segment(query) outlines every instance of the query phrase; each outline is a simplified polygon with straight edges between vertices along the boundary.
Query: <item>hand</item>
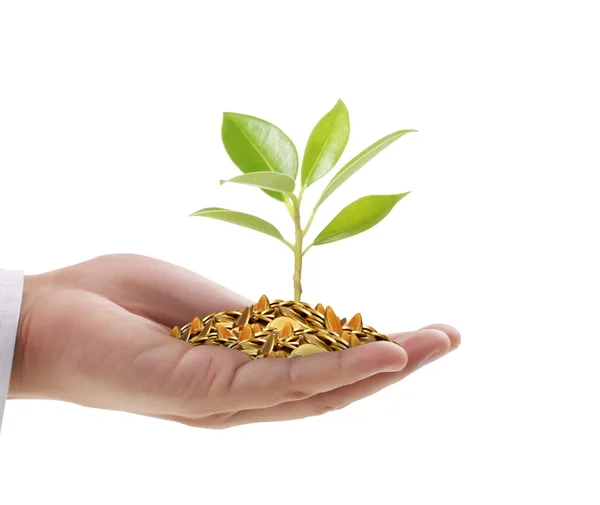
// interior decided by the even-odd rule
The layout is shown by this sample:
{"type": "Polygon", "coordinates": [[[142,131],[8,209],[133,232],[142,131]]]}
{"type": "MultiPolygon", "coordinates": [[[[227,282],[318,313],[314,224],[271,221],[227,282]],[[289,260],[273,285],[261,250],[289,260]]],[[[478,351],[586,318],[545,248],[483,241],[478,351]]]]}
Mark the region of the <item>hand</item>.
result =
{"type": "Polygon", "coordinates": [[[170,329],[212,312],[243,308],[253,302],[187,270],[150,258],[131,255],[110,255],[40,275],[26,277],[22,309],[9,397],[57,399],[97,408],[126,411],[176,421],[195,426],[221,428],[248,423],[295,419],[320,414],[343,407],[400,380],[425,364],[444,355],[459,345],[460,337],[456,330],[446,325],[434,325],[418,331],[392,335],[403,347],[386,342],[377,342],[339,352],[323,353],[302,358],[251,360],[239,351],[216,346],[194,346],[169,336],[170,329]]]}

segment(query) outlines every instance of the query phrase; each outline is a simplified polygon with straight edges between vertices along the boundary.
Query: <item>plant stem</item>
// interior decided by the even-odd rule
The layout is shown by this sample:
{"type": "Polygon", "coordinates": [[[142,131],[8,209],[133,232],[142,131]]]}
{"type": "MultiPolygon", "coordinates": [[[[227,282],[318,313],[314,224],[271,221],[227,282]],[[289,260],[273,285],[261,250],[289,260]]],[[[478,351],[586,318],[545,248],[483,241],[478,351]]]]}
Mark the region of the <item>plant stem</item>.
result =
{"type": "Polygon", "coordinates": [[[284,239],[281,240],[284,245],[285,245],[293,251],[295,250],[293,245],[288,241],[284,239]]]}
{"type": "Polygon", "coordinates": [[[314,218],[317,210],[317,207],[315,207],[312,212],[306,225],[303,231],[303,237],[307,233],[314,218]]]}
{"type": "Polygon", "coordinates": [[[295,229],[294,260],[294,274],[293,278],[294,284],[294,301],[299,302],[301,297],[302,289],[301,281],[302,261],[303,253],[302,249],[303,241],[303,233],[301,225],[300,212],[300,201],[294,196],[292,196],[293,210],[293,217],[295,229]]]}
{"type": "Polygon", "coordinates": [[[294,204],[291,202],[295,201],[295,199],[294,194],[290,196],[294,198],[294,200],[293,200],[289,197],[286,196],[284,199],[284,203],[292,219],[294,219],[294,214],[295,210],[294,204]]]}
{"type": "Polygon", "coordinates": [[[304,256],[313,245],[314,244],[310,244],[303,252],[302,255],[304,256]]]}

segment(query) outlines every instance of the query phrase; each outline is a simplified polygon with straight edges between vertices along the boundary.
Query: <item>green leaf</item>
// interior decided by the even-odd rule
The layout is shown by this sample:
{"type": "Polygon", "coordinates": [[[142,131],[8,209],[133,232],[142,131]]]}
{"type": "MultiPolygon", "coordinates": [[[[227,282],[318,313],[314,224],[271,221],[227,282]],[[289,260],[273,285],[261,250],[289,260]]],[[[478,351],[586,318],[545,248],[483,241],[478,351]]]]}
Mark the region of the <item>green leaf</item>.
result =
{"type": "Polygon", "coordinates": [[[303,159],[301,174],[302,187],[308,187],[328,173],[337,163],[347,144],[350,132],[350,126],[348,110],[342,100],[338,100],[334,107],[320,120],[314,128],[307,142],[303,159]]]}
{"type": "Polygon", "coordinates": [[[349,178],[384,149],[401,137],[408,133],[418,131],[416,130],[400,130],[386,136],[376,142],[367,148],[351,160],[339,170],[326,187],[323,192],[316,205],[318,207],[338,188],[349,178]]]}
{"type": "MultiPolygon", "coordinates": [[[[298,156],[295,146],[286,134],[274,125],[256,117],[228,112],[223,114],[222,132],[222,140],[226,151],[233,162],[243,173],[270,171],[287,175],[295,180],[298,169],[298,156]]],[[[264,189],[267,194],[278,200],[283,201],[285,197],[280,193],[264,189]]]]}
{"type": "Polygon", "coordinates": [[[262,219],[252,215],[244,213],[216,207],[210,207],[199,210],[189,216],[198,216],[216,219],[239,225],[260,232],[264,233],[282,241],[284,240],[282,235],[276,227],[262,219]]]}
{"type": "Polygon", "coordinates": [[[292,193],[295,188],[295,181],[290,176],[274,172],[265,171],[263,172],[254,172],[234,177],[228,180],[220,180],[221,185],[228,182],[243,184],[258,187],[264,189],[285,193],[292,193]]]}
{"type": "Polygon", "coordinates": [[[373,195],[360,198],[347,206],[326,226],[314,240],[313,245],[321,245],[344,239],[353,236],[369,229],[385,218],[396,204],[400,200],[411,192],[388,195],[373,195]]]}

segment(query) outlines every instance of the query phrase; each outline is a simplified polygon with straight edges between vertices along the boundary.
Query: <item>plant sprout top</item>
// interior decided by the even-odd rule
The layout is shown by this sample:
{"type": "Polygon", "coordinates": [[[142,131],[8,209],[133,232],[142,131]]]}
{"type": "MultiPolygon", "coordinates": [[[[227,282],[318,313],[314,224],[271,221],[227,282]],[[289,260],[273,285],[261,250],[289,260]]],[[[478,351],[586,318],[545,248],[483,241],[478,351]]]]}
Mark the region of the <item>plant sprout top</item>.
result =
{"type": "Polygon", "coordinates": [[[301,282],[302,258],[311,247],[326,244],[356,235],[369,229],[385,218],[397,203],[411,192],[364,196],[351,203],[340,211],[326,227],[305,247],[305,239],[319,206],[349,178],[379,153],[402,136],[415,130],[399,130],[384,137],[372,144],[341,167],[325,187],[304,226],[301,221],[301,204],[304,193],[309,187],[329,173],[337,164],[348,142],[350,130],[349,113],[344,103],[339,99],[334,107],[319,120],[308,139],[300,168],[296,147],[287,135],[275,125],[253,116],[228,112],[223,114],[222,131],[222,141],[230,158],[243,174],[221,182],[244,184],[259,188],[267,195],[283,203],[294,223],[295,236],[293,241],[287,241],[275,226],[261,218],[247,213],[215,207],[201,209],[190,215],[212,218],[239,225],[274,237],[292,250],[294,255],[294,301],[300,301],[302,290],[301,282]]]}

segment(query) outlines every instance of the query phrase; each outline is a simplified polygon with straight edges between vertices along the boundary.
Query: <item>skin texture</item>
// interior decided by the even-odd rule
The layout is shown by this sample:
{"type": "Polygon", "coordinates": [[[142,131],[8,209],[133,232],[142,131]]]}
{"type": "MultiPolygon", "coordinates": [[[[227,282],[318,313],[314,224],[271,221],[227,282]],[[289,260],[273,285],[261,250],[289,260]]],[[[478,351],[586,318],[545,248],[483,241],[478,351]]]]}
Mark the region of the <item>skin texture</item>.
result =
{"type": "Polygon", "coordinates": [[[251,360],[239,351],[214,346],[196,347],[168,336],[171,328],[212,312],[240,308],[254,303],[188,270],[144,256],[128,255],[110,255],[44,274],[26,277],[20,324],[9,394],[10,398],[56,399],[91,407],[123,411],[166,419],[205,428],[225,428],[248,423],[298,419],[339,409],[401,380],[421,367],[455,349],[460,344],[460,335],[454,328],[442,324],[432,325],[420,330],[390,335],[403,345],[378,342],[340,352],[324,353],[303,358],[287,359],[251,360]]]}

